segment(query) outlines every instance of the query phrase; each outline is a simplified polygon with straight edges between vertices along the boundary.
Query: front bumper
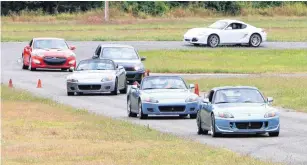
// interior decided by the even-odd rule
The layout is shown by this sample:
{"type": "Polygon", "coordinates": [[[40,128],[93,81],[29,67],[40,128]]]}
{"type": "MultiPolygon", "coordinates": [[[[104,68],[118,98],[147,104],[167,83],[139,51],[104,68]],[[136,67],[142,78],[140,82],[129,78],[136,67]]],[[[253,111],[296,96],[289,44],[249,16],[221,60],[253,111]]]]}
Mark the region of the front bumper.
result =
{"type": "Polygon", "coordinates": [[[74,56],[66,57],[60,57],[60,59],[44,58],[46,57],[33,56],[32,59],[32,68],[40,68],[57,69],[66,69],[75,68],[76,66],[76,58],[74,56]]]}
{"type": "Polygon", "coordinates": [[[102,93],[109,92],[113,91],[115,87],[115,82],[113,81],[109,81],[111,82],[67,82],[67,92],[74,92],[91,93],[102,93]]]}
{"type": "Polygon", "coordinates": [[[134,81],[138,81],[140,83],[143,78],[145,74],[145,71],[126,71],[126,77],[129,85],[133,84],[134,81]]]}
{"type": "Polygon", "coordinates": [[[197,114],[197,112],[199,108],[199,106],[198,102],[184,103],[150,103],[144,102],[146,103],[142,103],[142,109],[144,114],[153,115],[178,115],[183,114],[181,115],[188,114],[197,114]]]}
{"type": "Polygon", "coordinates": [[[253,133],[251,134],[258,133],[277,132],[279,131],[280,125],[279,121],[279,117],[275,117],[273,118],[254,119],[244,120],[228,119],[216,118],[215,120],[215,124],[216,132],[226,134],[238,134],[243,133],[241,134],[246,134],[253,133]]]}
{"type": "Polygon", "coordinates": [[[206,35],[202,35],[204,36],[185,36],[183,37],[183,41],[190,44],[207,44],[207,42],[208,36],[206,35]]]}

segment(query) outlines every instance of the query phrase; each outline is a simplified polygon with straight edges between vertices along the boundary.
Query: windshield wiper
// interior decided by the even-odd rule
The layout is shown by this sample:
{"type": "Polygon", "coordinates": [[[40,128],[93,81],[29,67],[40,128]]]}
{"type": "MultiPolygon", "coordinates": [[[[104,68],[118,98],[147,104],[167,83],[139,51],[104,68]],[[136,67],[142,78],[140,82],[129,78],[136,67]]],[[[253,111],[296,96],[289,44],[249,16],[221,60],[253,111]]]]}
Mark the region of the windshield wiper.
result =
{"type": "Polygon", "coordinates": [[[226,103],[231,103],[229,102],[225,102],[227,101],[223,102],[218,102],[214,104],[226,103]]]}

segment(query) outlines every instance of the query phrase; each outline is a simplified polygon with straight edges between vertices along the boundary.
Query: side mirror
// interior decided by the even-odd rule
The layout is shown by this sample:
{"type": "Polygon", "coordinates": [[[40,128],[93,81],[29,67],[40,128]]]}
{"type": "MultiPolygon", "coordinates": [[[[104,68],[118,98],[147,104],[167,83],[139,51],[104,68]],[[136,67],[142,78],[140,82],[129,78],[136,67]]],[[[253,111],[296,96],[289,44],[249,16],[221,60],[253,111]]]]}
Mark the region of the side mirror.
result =
{"type": "Polygon", "coordinates": [[[146,57],[141,57],[141,61],[145,61],[146,59],[146,57]]]}
{"type": "Polygon", "coordinates": [[[267,101],[268,103],[272,103],[273,102],[273,98],[271,97],[267,97],[267,101]]]}
{"type": "Polygon", "coordinates": [[[232,27],[227,27],[226,30],[232,30],[232,27]]]}
{"type": "Polygon", "coordinates": [[[189,85],[190,89],[196,88],[195,87],[195,85],[193,84],[191,84],[189,85]]]}
{"type": "Polygon", "coordinates": [[[74,46],[70,46],[70,50],[75,50],[77,48],[74,46]]]}
{"type": "Polygon", "coordinates": [[[208,98],[205,98],[201,101],[204,103],[208,104],[209,103],[209,99],[208,98]]]}
{"type": "Polygon", "coordinates": [[[94,59],[98,58],[98,55],[94,54],[92,57],[92,59],[94,59]]]}

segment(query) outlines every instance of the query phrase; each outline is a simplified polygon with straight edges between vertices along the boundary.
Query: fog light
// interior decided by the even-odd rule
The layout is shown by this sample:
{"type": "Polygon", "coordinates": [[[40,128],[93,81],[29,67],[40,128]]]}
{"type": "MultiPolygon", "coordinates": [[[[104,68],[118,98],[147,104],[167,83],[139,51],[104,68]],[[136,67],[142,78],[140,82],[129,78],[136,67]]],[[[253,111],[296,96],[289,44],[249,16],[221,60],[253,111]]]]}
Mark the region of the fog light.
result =
{"type": "Polygon", "coordinates": [[[33,59],[33,62],[37,64],[40,64],[40,61],[36,59],[33,59]]]}

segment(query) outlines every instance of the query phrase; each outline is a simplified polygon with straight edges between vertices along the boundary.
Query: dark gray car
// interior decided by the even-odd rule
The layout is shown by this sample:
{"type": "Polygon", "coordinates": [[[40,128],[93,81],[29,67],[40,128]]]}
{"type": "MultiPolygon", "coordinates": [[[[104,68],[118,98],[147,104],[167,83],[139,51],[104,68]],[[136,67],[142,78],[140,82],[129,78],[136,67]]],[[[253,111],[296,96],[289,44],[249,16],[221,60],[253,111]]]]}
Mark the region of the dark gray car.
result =
{"type": "Polygon", "coordinates": [[[141,61],[145,61],[146,57],[140,57],[134,47],[128,45],[112,44],[100,44],[96,49],[96,50],[92,58],[95,59],[105,59],[103,58],[111,59],[118,65],[123,66],[126,71],[126,77],[128,82],[126,83],[131,84],[135,81],[136,81],[140,83],[145,73],[145,69],[144,65],[141,61]]]}

